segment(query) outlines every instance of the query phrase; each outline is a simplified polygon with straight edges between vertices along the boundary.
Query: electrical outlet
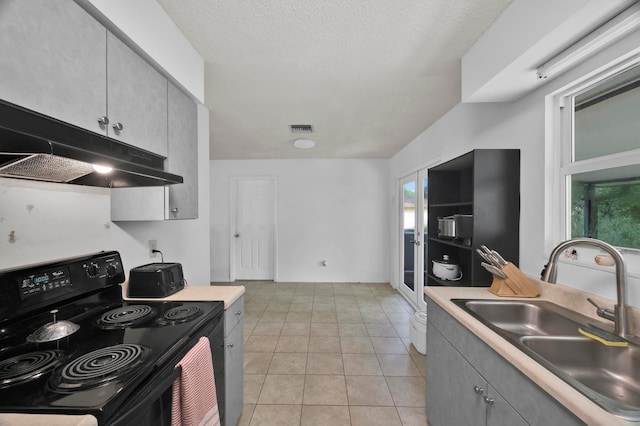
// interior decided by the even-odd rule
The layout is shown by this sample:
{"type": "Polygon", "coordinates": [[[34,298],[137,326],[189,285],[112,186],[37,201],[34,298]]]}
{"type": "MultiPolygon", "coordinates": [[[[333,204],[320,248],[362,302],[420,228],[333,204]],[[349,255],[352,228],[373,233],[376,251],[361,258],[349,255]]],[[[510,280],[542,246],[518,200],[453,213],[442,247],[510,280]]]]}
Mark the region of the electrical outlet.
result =
{"type": "Polygon", "coordinates": [[[149,247],[149,257],[152,258],[157,257],[157,254],[159,254],[153,251],[156,250],[157,250],[157,240],[150,240],[148,241],[149,247]]]}

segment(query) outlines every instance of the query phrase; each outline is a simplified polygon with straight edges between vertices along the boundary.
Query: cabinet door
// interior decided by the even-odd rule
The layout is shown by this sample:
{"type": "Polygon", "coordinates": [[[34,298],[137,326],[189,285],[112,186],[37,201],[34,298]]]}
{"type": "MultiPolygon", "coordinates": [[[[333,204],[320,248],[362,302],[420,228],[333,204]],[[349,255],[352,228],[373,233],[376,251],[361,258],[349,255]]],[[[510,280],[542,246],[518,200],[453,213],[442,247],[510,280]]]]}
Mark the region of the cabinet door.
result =
{"type": "Polygon", "coordinates": [[[135,146],[166,157],[167,153],[167,80],[133,51],[111,33],[107,33],[107,68],[108,116],[110,121],[108,131],[109,136],[135,146]],[[122,126],[122,130],[118,130],[118,125],[122,126]]]}
{"type": "Polygon", "coordinates": [[[168,219],[194,219],[198,217],[198,162],[197,153],[198,149],[197,130],[197,106],[189,97],[169,82],[168,91],[168,158],[166,162],[166,171],[182,176],[184,180],[183,184],[169,185],[168,190],[169,197],[168,202],[169,206],[168,219]]]}
{"type": "Polygon", "coordinates": [[[106,115],[106,52],[106,29],[71,0],[0,0],[0,51],[2,55],[0,62],[0,98],[92,131],[104,133],[96,118],[106,115]]]}
{"type": "Polygon", "coordinates": [[[487,385],[484,379],[449,343],[435,328],[428,323],[427,340],[426,401],[426,412],[430,425],[435,426],[462,425],[484,425],[486,420],[486,404],[484,400],[484,394],[487,385]]]}
{"type": "Polygon", "coordinates": [[[507,402],[493,387],[489,385],[486,390],[486,397],[489,398],[487,405],[487,411],[486,415],[487,421],[487,426],[516,426],[520,425],[524,426],[528,424],[507,402]]]}
{"type": "Polygon", "coordinates": [[[243,385],[244,373],[243,369],[244,363],[244,329],[242,320],[225,339],[225,426],[235,426],[242,412],[243,406],[243,385]]]}

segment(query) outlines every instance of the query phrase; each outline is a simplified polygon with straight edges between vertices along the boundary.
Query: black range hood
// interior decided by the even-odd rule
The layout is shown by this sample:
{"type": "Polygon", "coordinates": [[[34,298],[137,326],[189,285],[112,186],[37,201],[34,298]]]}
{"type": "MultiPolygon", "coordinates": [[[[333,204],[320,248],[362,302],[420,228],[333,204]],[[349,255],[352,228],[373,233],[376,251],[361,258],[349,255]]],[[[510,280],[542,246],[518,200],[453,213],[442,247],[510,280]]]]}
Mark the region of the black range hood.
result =
{"type": "Polygon", "coordinates": [[[163,171],[165,157],[149,152],[27,109],[0,99],[0,177],[4,177],[93,186],[118,188],[123,187],[160,186],[179,183],[183,183],[183,177],[163,171]],[[106,166],[113,169],[105,174],[96,171],[93,165],[106,166]]]}

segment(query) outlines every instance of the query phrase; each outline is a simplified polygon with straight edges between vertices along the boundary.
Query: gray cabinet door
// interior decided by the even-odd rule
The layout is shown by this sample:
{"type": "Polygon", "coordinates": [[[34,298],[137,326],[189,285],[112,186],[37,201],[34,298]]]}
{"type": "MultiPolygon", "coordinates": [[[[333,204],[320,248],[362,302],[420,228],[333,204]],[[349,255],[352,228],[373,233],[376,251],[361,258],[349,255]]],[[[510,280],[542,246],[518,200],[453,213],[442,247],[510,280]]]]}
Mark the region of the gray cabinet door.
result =
{"type": "Polygon", "coordinates": [[[104,133],[96,118],[106,115],[106,29],[71,0],[0,0],[0,51],[2,55],[0,62],[0,98],[92,131],[104,133]]]}
{"type": "Polygon", "coordinates": [[[486,396],[491,399],[491,403],[487,405],[487,412],[486,416],[487,420],[487,426],[516,426],[520,425],[524,426],[529,425],[507,402],[491,385],[488,385],[488,389],[486,391],[486,396]]]}
{"type": "Polygon", "coordinates": [[[225,337],[225,426],[235,426],[242,412],[243,406],[243,383],[244,375],[243,371],[244,365],[244,330],[243,321],[240,321],[229,335],[225,337]]]}
{"type": "Polygon", "coordinates": [[[436,328],[428,324],[427,338],[426,403],[426,412],[430,425],[435,426],[464,425],[485,425],[486,419],[486,404],[483,399],[487,384],[483,377],[455,350],[436,328]]]}
{"type": "Polygon", "coordinates": [[[165,169],[172,173],[182,176],[184,180],[183,184],[170,185],[168,189],[168,219],[194,219],[198,217],[198,162],[197,153],[198,149],[197,130],[197,106],[189,97],[169,82],[168,89],[168,157],[165,169]]]}
{"type": "Polygon", "coordinates": [[[163,156],[167,157],[167,80],[158,72],[115,36],[107,32],[107,70],[108,114],[110,122],[108,128],[109,136],[127,143],[163,156]],[[122,126],[121,130],[116,129],[118,125],[122,126]]]}

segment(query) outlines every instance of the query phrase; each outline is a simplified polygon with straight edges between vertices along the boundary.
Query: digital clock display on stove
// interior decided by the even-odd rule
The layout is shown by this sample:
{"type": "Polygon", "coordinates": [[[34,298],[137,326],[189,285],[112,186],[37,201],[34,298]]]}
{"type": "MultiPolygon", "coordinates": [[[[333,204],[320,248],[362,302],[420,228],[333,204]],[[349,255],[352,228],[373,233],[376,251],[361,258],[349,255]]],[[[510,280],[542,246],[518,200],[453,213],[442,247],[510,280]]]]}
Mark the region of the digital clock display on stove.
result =
{"type": "Polygon", "coordinates": [[[30,275],[24,276],[19,279],[20,285],[20,295],[23,300],[28,297],[59,289],[64,287],[68,287],[72,285],[70,277],[69,268],[63,267],[30,275]]]}

